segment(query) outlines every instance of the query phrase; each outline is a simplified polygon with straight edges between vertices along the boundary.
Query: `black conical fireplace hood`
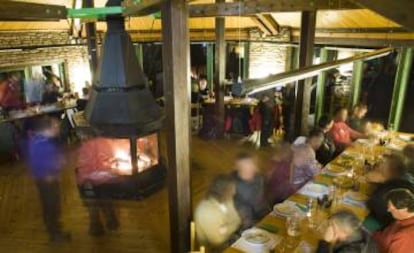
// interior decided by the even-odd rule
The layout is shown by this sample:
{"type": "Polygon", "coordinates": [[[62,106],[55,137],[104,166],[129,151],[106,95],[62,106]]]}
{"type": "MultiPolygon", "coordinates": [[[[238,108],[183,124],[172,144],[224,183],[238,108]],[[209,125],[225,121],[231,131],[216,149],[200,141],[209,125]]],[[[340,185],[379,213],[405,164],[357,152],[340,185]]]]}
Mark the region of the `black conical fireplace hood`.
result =
{"type": "MultiPolygon", "coordinates": [[[[123,16],[109,16],[107,19],[107,32],[104,38],[102,50],[96,76],[96,81],[93,86],[89,101],[85,111],[85,116],[90,125],[99,130],[103,135],[119,137],[142,136],[156,131],[160,129],[163,116],[161,110],[147,86],[147,80],[143,71],[139,66],[133,45],[129,36],[125,29],[123,16]]],[[[109,0],[107,6],[119,5],[123,1],[117,0],[113,1],[109,0]]]]}

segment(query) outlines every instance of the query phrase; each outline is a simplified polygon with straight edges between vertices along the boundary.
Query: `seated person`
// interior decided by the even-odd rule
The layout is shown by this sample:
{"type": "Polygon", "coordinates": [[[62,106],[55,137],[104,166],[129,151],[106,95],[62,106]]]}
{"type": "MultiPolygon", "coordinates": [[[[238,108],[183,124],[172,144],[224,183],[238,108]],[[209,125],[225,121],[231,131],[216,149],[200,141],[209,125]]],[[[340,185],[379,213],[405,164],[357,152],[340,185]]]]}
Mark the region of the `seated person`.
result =
{"type": "Polygon", "coordinates": [[[375,243],[363,229],[360,221],[356,215],[352,212],[343,210],[332,214],[328,220],[328,224],[324,233],[323,239],[319,243],[316,252],[319,253],[351,253],[372,252],[376,252],[377,247],[375,243]]]}
{"type": "Polygon", "coordinates": [[[194,218],[196,226],[197,234],[200,244],[209,248],[219,250],[227,246],[228,242],[241,225],[241,220],[234,206],[233,200],[235,193],[235,185],[232,177],[225,175],[220,175],[214,179],[208,191],[206,198],[201,201],[195,209],[194,218]]]}
{"type": "Polygon", "coordinates": [[[200,95],[204,97],[208,97],[210,95],[210,91],[208,87],[207,86],[208,82],[207,84],[207,77],[204,75],[200,75],[199,82],[199,91],[200,95]]]}
{"type": "Polygon", "coordinates": [[[334,123],[332,119],[328,116],[324,115],[319,120],[318,125],[319,129],[323,132],[324,136],[324,140],[321,145],[319,149],[316,152],[316,159],[323,165],[325,165],[331,161],[334,157],[335,152],[336,148],[334,143],[332,139],[328,133],[331,129],[334,123]]]}
{"type": "Polygon", "coordinates": [[[379,247],[381,252],[402,253],[413,252],[414,246],[414,194],[411,189],[403,188],[398,188],[390,191],[385,195],[385,198],[388,203],[388,210],[392,215],[396,221],[392,223],[381,231],[377,231],[373,236],[379,247]]]}
{"type": "Polygon", "coordinates": [[[264,177],[259,174],[259,169],[253,156],[247,153],[240,153],[235,160],[234,167],[235,170],[232,175],[234,179],[236,188],[236,193],[234,197],[234,204],[242,220],[242,228],[246,229],[252,226],[270,211],[265,200],[264,193],[264,177]]]}
{"type": "Polygon", "coordinates": [[[396,154],[386,154],[382,156],[382,160],[375,165],[373,170],[369,171],[365,176],[366,180],[371,183],[383,183],[388,180],[395,179],[402,177],[405,172],[405,167],[401,157],[396,154]]]}
{"type": "Polygon", "coordinates": [[[380,226],[385,226],[391,223],[393,220],[392,216],[387,212],[387,202],[383,199],[384,194],[390,190],[399,186],[410,186],[410,183],[402,179],[405,172],[405,168],[401,157],[395,154],[386,154],[380,162],[376,164],[373,170],[369,172],[365,175],[367,182],[375,184],[375,189],[369,198],[367,202],[367,206],[370,211],[370,215],[378,221],[380,226]]]}
{"type": "Polygon", "coordinates": [[[366,138],[365,135],[349,127],[346,123],[348,116],[348,110],[345,108],[339,108],[334,115],[334,123],[329,133],[330,137],[332,138],[337,149],[337,153],[341,152],[347,147],[351,145],[354,139],[362,138],[366,138]]]}
{"type": "Polygon", "coordinates": [[[267,185],[266,190],[268,198],[269,203],[272,205],[283,201],[293,194],[295,190],[292,186],[292,180],[291,176],[293,167],[293,151],[289,143],[281,143],[276,146],[273,155],[271,159],[271,167],[268,174],[267,185]]]}
{"type": "Polygon", "coordinates": [[[88,87],[84,87],[83,89],[82,87],[82,97],[80,98],[76,101],[77,107],[78,110],[81,111],[85,110],[87,104],[89,99],[90,91],[88,87]]]}
{"type": "Polygon", "coordinates": [[[319,148],[323,141],[323,133],[318,130],[312,130],[307,138],[306,143],[292,146],[294,154],[293,159],[293,175],[292,182],[295,188],[298,189],[318,173],[322,167],[320,163],[316,159],[315,150],[319,149],[319,148]]]}
{"type": "Polygon", "coordinates": [[[403,154],[404,163],[406,167],[406,176],[407,180],[414,184],[414,144],[409,144],[404,147],[402,152],[403,154]]]}
{"type": "Polygon", "coordinates": [[[366,105],[364,104],[359,104],[354,106],[351,117],[349,119],[348,123],[351,128],[362,133],[365,132],[364,128],[365,123],[365,119],[364,119],[368,111],[368,109],[366,105]]]}

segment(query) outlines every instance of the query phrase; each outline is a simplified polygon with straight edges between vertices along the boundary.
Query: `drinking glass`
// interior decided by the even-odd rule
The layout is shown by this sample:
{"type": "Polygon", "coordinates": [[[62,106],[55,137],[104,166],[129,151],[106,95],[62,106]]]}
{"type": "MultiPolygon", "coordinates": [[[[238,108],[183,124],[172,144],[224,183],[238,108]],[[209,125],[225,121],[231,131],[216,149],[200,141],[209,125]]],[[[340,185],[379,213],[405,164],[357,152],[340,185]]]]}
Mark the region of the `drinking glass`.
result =
{"type": "Polygon", "coordinates": [[[296,237],[300,236],[301,233],[300,228],[301,217],[298,213],[294,213],[293,215],[287,217],[286,220],[287,235],[291,237],[296,237]]]}

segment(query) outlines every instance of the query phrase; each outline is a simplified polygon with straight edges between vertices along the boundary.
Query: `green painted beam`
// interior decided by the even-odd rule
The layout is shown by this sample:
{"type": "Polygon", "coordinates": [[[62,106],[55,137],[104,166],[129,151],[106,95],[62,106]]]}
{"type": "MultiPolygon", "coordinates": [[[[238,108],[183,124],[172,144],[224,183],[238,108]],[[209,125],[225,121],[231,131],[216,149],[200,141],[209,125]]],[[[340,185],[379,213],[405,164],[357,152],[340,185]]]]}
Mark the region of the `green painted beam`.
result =
{"type": "Polygon", "coordinates": [[[243,70],[243,79],[245,80],[249,78],[249,59],[250,45],[250,41],[249,43],[248,41],[244,43],[244,53],[243,70]]]}
{"type": "Polygon", "coordinates": [[[359,103],[361,94],[361,89],[363,74],[363,61],[361,60],[357,60],[359,61],[355,61],[353,65],[352,82],[352,100],[351,105],[354,106],[359,103]]]}
{"type": "Polygon", "coordinates": [[[143,51],[142,44],[137,44],[136,46],[135,44],[135,49],[136,55],[138,62],[138,63],[142,70],[143,68],[143,51]]]}
{"type": "MultiPolygon", "coordinates": [[[[325,89],[326,78],[327,74],[326,71],[322,71],[319,75],[317,80],[316,95],[315,116],[315,125],[324,112],[325,89]]],[[[328,50],[325,48],[321,48],[320,51],[320,63],[326,62],[328,58],[328,50]]]]}
{"type": "Polygon", "coordinates": [[[109,7],[93,8],[67,9],[67,14],[68,18],[85,18],[83,19],[92,18],[100,18],[104,17],[108,15],[122,14],[124,9],[123,7],[119,6],[113,6],[109,7]]]}
{"type": "Polygon", "coordinates": [[[208,86],[211,91],[215,88],[213,86],[214,72],[214,44],[212,43],[208,43],[206,47],[206,71],[208,86]]]}
{"type": "Polygon", "coordinates": [[[400,52],[397,71],[395,79],[394,88],[393,92],[390,112],[388,124],[390,125],[393,124],[393,130],[398,131],[400,127],[406,95],[407,88],[409,81],[410,75],[410,71],[412,66],[413,58],[413,48],[403,48],[400,52]]]}

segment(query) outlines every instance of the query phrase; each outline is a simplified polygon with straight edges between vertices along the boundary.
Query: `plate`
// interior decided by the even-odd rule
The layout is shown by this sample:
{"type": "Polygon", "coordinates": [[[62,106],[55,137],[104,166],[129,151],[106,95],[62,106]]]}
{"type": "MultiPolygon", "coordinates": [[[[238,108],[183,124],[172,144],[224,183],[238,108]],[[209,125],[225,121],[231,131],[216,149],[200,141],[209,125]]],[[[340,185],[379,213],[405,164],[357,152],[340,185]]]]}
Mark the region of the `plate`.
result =
{"type": "Polygon", "coordinates": [[[411,141],[411,136],[409,135],[402,134],[398,135],[398,138],[402,140],[407,142],[411,141]]]}
{"type": "Polygon", "coordinates": [[[280,214],[286,216],[290,215],[298,211],[298,210],[293,204],[287,203],[279,203],[281,204],[276,204],[273,209],[275,212],[280,214]]]}
{"type": "Polygon", "coordinates": [[[343,188],[349,188],[353,187],[353,182],[352,178],[351,178],[344,176],[340,176],[333,179],[334,184],[335,184],[343,188]]]}
{"type": "Polygon", "coordinates": [[[365,201],[369,198],[367,196],[363,194],[358,192],[351,191],[346,193],[345,192],[345,197],[347,197],[354,200],[359,201],[365,201]]]}
{"type": "Polygon", "coordinates": [[[331,164],[331,165],[326,166],[327,171],[331,172],[332,173],[337,174],[346,172],[346,169],[342,167],[334,165],[331,164]]]}
{"type": "Polygon", "coordinates": [[[265,232],[258,230],[248,230],[243,233],[242,236],[246,242],[253,244],[257,244],[262,245],[267,243],[270,241],[270,237],[265,232]]]}

